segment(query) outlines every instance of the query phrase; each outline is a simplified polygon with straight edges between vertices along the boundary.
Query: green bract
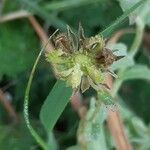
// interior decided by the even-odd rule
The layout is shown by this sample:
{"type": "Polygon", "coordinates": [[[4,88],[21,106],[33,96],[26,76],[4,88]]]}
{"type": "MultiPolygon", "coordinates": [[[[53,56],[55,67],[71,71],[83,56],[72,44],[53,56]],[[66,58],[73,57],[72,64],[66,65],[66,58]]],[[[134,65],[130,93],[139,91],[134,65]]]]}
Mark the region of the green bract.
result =
{"type": "Polygon", "coordinates": [[[52,51],[46,54],[46,57],[48,61],[52,64],[54,71],[56,75],[59,79],[66,80],[68,85],[73,87],[71,88],[76,89],[81,89],[82,91],[83,92],[89,88],[90,86],[94,87],[100,85],[98,84],[103,84],[103,80],[104,72],[108,72],[108,67],[115,61],[116,61],[118,57],[113,54],[112,51],[105,48],[105,43],[102,37],[98,35],[90,38],[85,38],[83,29],[80,24],[78,35],[76,35],[72,32],[70,28],[68,26],[68,31],[67,33],[58,35],[54,40],[55,45],[55,49],[52,51]]]}

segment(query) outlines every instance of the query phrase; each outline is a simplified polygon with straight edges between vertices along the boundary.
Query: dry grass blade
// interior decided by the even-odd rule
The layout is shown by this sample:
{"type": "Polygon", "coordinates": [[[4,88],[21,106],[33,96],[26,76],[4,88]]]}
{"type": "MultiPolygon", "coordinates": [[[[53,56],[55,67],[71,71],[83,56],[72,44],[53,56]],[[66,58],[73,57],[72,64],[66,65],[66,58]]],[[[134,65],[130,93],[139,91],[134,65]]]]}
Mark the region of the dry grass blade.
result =
{"type": "Polygon", "coordinates": [[[1,16],[0,17],[0,23],[1,23],[14,20],[14,19],[18,19],[30,16],[31,14],[26,11],[22,10],[20,11],[12,12],[8,14],[1,16]]]}

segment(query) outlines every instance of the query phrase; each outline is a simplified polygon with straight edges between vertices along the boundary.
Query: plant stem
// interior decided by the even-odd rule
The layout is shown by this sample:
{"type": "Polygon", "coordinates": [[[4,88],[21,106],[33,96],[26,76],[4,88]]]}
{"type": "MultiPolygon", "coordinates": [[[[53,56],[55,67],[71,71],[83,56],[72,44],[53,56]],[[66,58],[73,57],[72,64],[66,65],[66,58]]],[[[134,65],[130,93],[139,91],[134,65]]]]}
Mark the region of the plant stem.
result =
{"type": "Polygon", "coordinates": [[[5,95],[5,94],[0,88],[0,102],[6,110],[10,117],[13,119],[14,123],[18,123],[19,120],[17,119],[19,119],[17,113],[16,114],[15,110],[5,95]]]}
{"type": "MultiPolygon", "coordinates": [[[[41,26],[37,21],[35,17],[33,16],[29,16],[28,18],[33,28],[40,39],[43,45],[45,45],[46,42],[47,44],[48,38],[48,37],[44,30],[41,26]]],[[[54,49],[54,48],[51,42],[50,41],[47,45],[46,49],[44,50],[47,52],[49,52],[54,49]]]]}
{"type": "Polygon", "coordinates": [[[142,20],[138,17],[137,16],[136,23],[136,33],[134,41],[129,51],[129,55],[132,57],[134,57],[138,50],[141,44],[143,36],[144,30],[144,24],[142,20]]]}
{"type": "Polygon", "coordinates": [[[33,78],[36,67],[41,56],[42,52],[41,50],[35,62],[29,78],[29,79],[25,93],[24,104],[24,116],[26,124],[31,134],[35,139],[40,146],[45,150],[46,150],[46,146],[47,148],[46,144],[36,131],[35,131],[31,125],[30,121],[29,120],[29,110],[28,112],[29,106],[28,108],[29,102],[29,94],[33,78]]]}
{"type": "MultiPolygon", "coordinates": [[[[116,142],[117,148],[118,150],[122,149],[123,150],[131,149],[131,148],[125,135],[123,129],[123,125],[119,116],[119,113],[117,112],[109,112],[108,119],[108,125],[116,142]]],[[[139,19],[141,18],[137,18],[136,23],[136,35],[133,43],[130,49],[129,54],[130,57],[134,57],[138,50],[140,46],[142,40],[144,28],[144,24],[143,24],[142,20],[139,19]]],[[[123,81],[122,80],[118,78],[113,84],[112,96],[115,97],[123,81]]],[[[120,69],[118,73],[118,77],[119,76],[126,70],[124,69],[120,69]]]]}
{"type": "Polygon", "coordinates": [[[0,16],[0,23],[1,23],[9,21],[16,19],[23,18],[27,17],[31,15],[29,12],[22,10],[13,12],[0,16]]]}
{"type": "Polygon", "coordinates": [[[108,125],[109,128],[116,144],[116,150],[131,150],[131,146],[129,142],[127,137],[126,136],[124,131],[124,127],[118,111],[112,112],[114,111],[109,110],[108,115],[107,121],[108,125]]]}
{"type": "Polygon", "coordinates": [[[122,83],[122,80],[118,79],[116,79],[115,83],[114,81],[112,92],[111,91],[112,97],[115,97],[117,93],[118,92],[120,87],[121,87],[122,83]]]}
{"type": "Polygon", "coordinates": [[[47,45],[52,37],[58,30],[56,30],[49,38],[47,42],[40,52],[34,64],[29,78],[26,89],[25,93],[24,102],[24,116],[26,124],[31,134],[40,146],[45,150],[47,149],[47,145],[39,135],[34,129],[31,125],[29,118],[29,105],[28,107],[29,103],[29,95],[30,91],[33,78],[37,65],[42,54],[42,53],[45,49],[47,45]]]}
{"type": "MultiPolygon", "coordinates": [[[[107,120],[108,126],[110,130],[116,144],[116,149],[119,150],[130,150],[131,148],[131,147],[126,136],[124,132],[124,127],[121,119],[119,115],[119,111],[115,111],[109,110],[108,112],[108,116],[107,120]]],[[[112,78],[109,74],[106,78],[107,83],[110,88],[112,88],[113,85],[112,78]]]]}

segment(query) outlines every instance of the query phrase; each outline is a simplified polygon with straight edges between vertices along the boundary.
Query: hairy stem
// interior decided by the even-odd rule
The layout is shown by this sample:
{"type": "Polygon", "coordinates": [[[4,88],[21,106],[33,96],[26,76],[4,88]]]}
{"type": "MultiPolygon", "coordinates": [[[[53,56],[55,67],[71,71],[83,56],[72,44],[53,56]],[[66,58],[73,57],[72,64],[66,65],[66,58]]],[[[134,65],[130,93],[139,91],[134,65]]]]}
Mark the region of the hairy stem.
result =
{"type": "MultiPolygon", "coordinates": [[[[113,137],[116,144],[116,149],[119,150],[131,150],[131,145],[129,143],[128,139],[125,134],[124,129],[123,123],[120,117],[119,112],[120,111],[115,111],[109,110],[108,112],[107,123],[110,131],[113,137]]],[[[113,82],[112,78],[109,74],[106,78],[107,83],[112,90],[113,82]]]]}
{"type": "Polygon", "coordinates": [[[52,37],[58,30],[56,30],[49,38],[47,42],[40,52],[34,64],[29,78],[26,89],[25,93],[24,102],[24,116],[26,124],[31,134],[40,146],[45,150],[47,149],[47,145],[39,135],[34,129],[31,124],[29,118],[29,105],[28,107],[29,103],[29,95],[30,91],[33,78],[37,65],[42,54],[42,53],[45,49],[52,37]]]}

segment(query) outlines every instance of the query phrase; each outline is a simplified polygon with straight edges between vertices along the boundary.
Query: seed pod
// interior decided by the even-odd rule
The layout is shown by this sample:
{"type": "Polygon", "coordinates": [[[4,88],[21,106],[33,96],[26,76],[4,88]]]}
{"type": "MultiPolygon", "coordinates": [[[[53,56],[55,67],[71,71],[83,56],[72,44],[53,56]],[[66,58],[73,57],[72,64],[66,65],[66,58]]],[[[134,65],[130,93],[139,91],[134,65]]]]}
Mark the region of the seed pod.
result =
{"type": "Polygon", "coordinates": [[[93,37],[87,38],[84,35],[84,31],[81,25],[82,24],[79,24],[79,28],[78,35],[77,35],[71,30],[69,26],[67,28],[67,33],[59,34],[54,40],[55,46],[56,48],[51,52],[50,52],[46,55],[47,59],[52,65],[56,74],[57,74],[58,78],[63,79],[61,80],[66,80],[69,86],[72,86],[72,88],[78,90],[79,88],[83,92],[89,88],[91,86],[94,88],[99,89],[102,85],[104,86],[103,82],[104,78],[104,72],[108,71],[109,66],[115,61],[116,61],[121,58],[113,54],[113,52],[109,49],[105,48],[105,42],[103,38],[101,36],[97,35],[93,37]]]}

